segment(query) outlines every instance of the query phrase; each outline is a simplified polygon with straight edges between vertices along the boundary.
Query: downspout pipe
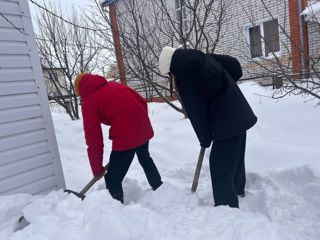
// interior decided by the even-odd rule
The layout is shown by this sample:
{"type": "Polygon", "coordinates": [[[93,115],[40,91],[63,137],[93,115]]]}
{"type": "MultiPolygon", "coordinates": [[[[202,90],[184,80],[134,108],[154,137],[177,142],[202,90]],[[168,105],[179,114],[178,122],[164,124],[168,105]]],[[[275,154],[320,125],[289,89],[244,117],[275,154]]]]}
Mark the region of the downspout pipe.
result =
{"type": "Polygon", "coordinates": [[[303,52],[301,59],[302,72],[306,73],[305,77],[309,77],[308,76],[310,73],[310,69],[309,56],[310,58],[309,52],[309,48],[308,29],[308,25],[306,21],[305,20],[305,16],[302,14],[301,14],[305,7],[307,7],[308,3],[308,1],[306,0],[298,0],[299,4],[298,6],[299,8],[300,14],[299,12],[300,18],[300,35],[303,52]]]}
{"type": "Polygon", "coordinates": [[[109,8],[109,15],[111,23],[111,29],[114,43],[115,51],[117,62],[119,73],[120,78],[120,82],[125,85],[127,85],[127,81],[125,71],[124,61],[122,52],[121,45],[120,33],[116,14],[116,0],[106,0],[101,3],[101,7],[104,8],[108,6],[109,8]]]}
{"type": "Polygon", "coordinates": [[[109,5],[109,12],[111,24],[112,32],[114,43],[115,51],[118,64],[118,68],[120,77],[120,82],[125,85],[127,85],[127,81],[125,73],[125,69],[123,56],[121,46],[120,32],[119,29],[116,14],[116,6],[115,2],[114,2],[109,5]]]}
{"type": "Polygon", "coordinates": [[[303,51],[301,55],[301,71],[304,71],[305,69],[305,55],[304,50],[305,43],[303,27],[303,17],[301,16],[302,10],[303,12],[302,5],[302,1],[304,0],[298,0],[299,19],[299,28],[300,38],[301,46],[300,46],[303,51]]]}

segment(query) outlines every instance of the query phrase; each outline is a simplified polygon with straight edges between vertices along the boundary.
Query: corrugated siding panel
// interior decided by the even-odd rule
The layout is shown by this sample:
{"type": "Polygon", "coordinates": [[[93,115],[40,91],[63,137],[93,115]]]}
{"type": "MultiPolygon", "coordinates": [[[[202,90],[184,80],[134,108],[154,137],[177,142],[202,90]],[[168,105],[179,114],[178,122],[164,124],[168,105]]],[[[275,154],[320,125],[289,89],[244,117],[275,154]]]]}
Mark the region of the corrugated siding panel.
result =
{"type": "Polygon", "coordinates": [[[7,96],[0,96],[0,115],[2,109],[16,108],[20,107],[31,106],[35,105],[39,103],[39,101],[37,93],[30,93],[28,94],[23,94],[7,96]]]}
{"type": "Polygon", "coordinates": [[[25,68],[32,67],[30,57],[27,55],[0,55],[0,67],[3,68],[25,68]]]}
{"type": "Polygon", "coordinates": [[[6,40],[8,41],[0,41],[0,54],[6,54],[10,55],[19,54],[28,54],[29,52],[29,50],[27,46],[26,42],[22,42],[10,40],[6,40]]]}
{"type": "Polygon", "coordinates": [[[25,38],[22,33],[13,28],[1,28],[0,26],[0,41],[18,41],[25,42],[25,38]]]}
{"type": "Polygon", "coordinates": [[[42,116],[42,114],[41,109],[39,105],[34,105],[36,106],[30,106],[18,108],[8,109],[4,110],[0,110],[0,124],[3,123],[14,121],[38,117],[42,116]]]}
{"type": "Polygon", "coordinates": [[[5,165],[1,166],[0,171],[0,180],[14,176],[18,174],[22,174],[23,172],[27,172],[36,168],[50,164],[50,157],[49,153],[44,153],[37,156],[33,156],[29,158],[24,159],[23,161],[19,161],[11,162],[5,165]]]}
{"type": "Polygon", "coordinates": [[[32,68],[26,68],[8,69],[1,69],[0,67],[0,82],[5,81],[21,81],[34,79],[34,73],[32,72],[32,68]]]}
{"type": "Polygon", "coordinates": [[[50,164],[48,165],[47,165],[32,169],[31,171],[23,172],[23,173],[12,176],[5,179],[0,180],[0,194],[3,194],[9,191],[26,186],[26,185],[34,183],[44,178],[53,176],[54,174],[53,166],[50,164]]]}
{"type": "Polygon", "coordinates": [[[0,152],[0,167],[2,167],[2,165],[10,163],[10,162],[21,161],[28,158],[48,152],[48,142],[46,141],[41,141],[32,144],[18,147],[17,148],[4,151],[0,152]]]}
{"type": "Polygon", "coordinates": [[[28,132],[0,138],[0,151],[6,151],[4,150],[14,149],[20,146],[28,145],[37,142],[45,140],[47,137],[46,133],[44,129],[39,129],[41,130],[37,130],[28,132]]]}
{"type": "Polygon", "coordinates": [[[14,1],[10,0],[12,1],[5,1],[1,3],[1,8],[2,6],[1,13],[6,14],[16,15],[20,15],[22,13],[19,10],[19,8],[18,1],[14,1]]]}
{"type": "Polygon", "coordinates": [[[4,82],[0,82],[0,96],[7,95],[12,95],[30,93],[37,93],[37,89],[34,81],[32,80],[30,81],[16,81],[4,82]]]}
{"type": "Polygon", "coordinates": [[[26,185],[20,186],[16,188],[2,193],[0,191],[0,195],[6,194],[11,194],[19,192],[26,192],[32,194],[46,194],[53,190],[53,189],[57,189],[56,178],[53,176],[47,176],[47,177],[40,179],[33,180],[35,181],[33,182],[27,183],[26,185]]]}
{"type": "MultiPolygon", "coordinates": [[[[23,28],[23,25],[21,16],[16,15],[12,15],[7,14],[3,15],[7,18],[7,20],[2,17],[0,17],[0,27],[5,28],[10,28],[14,27],[12,25],[13,23],[15,27],[19,28],[23,28]]],[[[3,5],[2,7],[3,1],[0,2],[1,11],[1,13],[4,9],[3,5]]]]}
{"type": "Polygon", "coordinates": [[[42,193],[46,193],[53,189],[64,187],[64,181],[50,113],[42,75],[40,63],[34,37],[27,0],[10,0],[6,1],[0,0],[0,13],[4,14],[5,18],[0,17],[0,195],[24,192],[33,194],[42,193]]]}
{"type": "Polygon", "coordinates": [[[8,123],[0,124],[0,139],[7,136],[18,134],[20,134],[24,132],[28,132],[45,128],[45,126],[43,118],[39,117],[38,118],[34,118],[26,120],[22,120],[8,123]]]}

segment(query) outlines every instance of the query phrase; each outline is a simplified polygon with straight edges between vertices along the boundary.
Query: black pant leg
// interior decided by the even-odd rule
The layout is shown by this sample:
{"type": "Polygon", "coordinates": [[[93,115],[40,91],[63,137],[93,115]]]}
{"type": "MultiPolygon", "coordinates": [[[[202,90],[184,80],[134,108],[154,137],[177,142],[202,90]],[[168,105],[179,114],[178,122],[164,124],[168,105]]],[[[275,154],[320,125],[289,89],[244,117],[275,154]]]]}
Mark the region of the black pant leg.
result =
{"type": "Polygon", "coordinates": [[[106,187],[109,191],[111,195],[114,199],[118,200],[123,203],[123,195],[122,182],[127,172],[134,157],[135,153],[135,149],[129,149],[131,150],[121,151],[112,151],[110,155],[109,166],[108,170],[105,176],[104,175],[105,179],[106,187]]]}
{"type": "Polygon", "coordinates": [[[245,160],[246,138],[246,134],[245,132],[242,136],[242,140],[240,152],[239,156],[239,160],[238,164],[234,181],[235,186],[236,190],[236,193],[241,196],[244,196],[245,194],[246,175],[245,166],[245,160]]]}
{"type": "Polygon", "coordinates": [[[162,184],[161,177],[156,166],[155,165],[152,158],[151,158],[148,147],[149,147],[149,142],[148,142],[136,148],[136,151],[140,165],[141,165],[144,171],[148,181],[153,190],[155,190],[162,184]]]}
{"type": "Polygon", "coordinates": [[[210,169],[213,191],[215,206],[222,205],[228,205],[231,207],[239,207],[237,194],[234,183],[235,175],[238,163],[241,146],[241,136],[236,136],[231,138],[223,140],[218,141],[214,141],[212,147],[210,157],[210,169]]]}

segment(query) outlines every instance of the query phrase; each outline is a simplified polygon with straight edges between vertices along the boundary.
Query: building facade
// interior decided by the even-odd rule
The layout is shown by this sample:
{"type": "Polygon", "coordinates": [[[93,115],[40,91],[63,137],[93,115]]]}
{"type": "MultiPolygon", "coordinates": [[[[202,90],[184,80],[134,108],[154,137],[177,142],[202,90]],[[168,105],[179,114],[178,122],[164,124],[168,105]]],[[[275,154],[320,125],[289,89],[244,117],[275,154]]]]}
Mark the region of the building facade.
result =
{"type": "Polygon", "coordinates": [[[48,68],[43,66],[42,68],[44,80],[48,97],[50,99],[51,99],[55,97],[60,97],[67,96],[69,95],[68,86],[66,81],[66,77],[64,71],[64,69],[58,68],[48,68]]]}
{"type": "MultiPolygon", "coordinates": [[[[303,12],[302,15],[304,18],[307,25],[308,32],[307,30],[308,44],[310,57],[314,59],[319,59],[320,53],[320,43],[319,45],[320,37],[320,1],[318,0],[310,3],[303,12]]],[[[317,65],[318,69],[316,70],[320,71],[319,66],[319,61],[317,65]]]]}
{"type": "MultiPolygon", "coordinates": [[[[208,52],[231,55],[238,58],[242,65],[244,74],[243,79],[255,79],[266,78],[270,79],[273,76],[284,72],[297,75],[310,71],[309,56],[318,56],[320,43],[319,28],[319,23],[306,22],[301,14],[308,5],[308,0],[241,0],[212,1],[206,0],[202,1],[198,8],[192,9],[194,1],[173,0],[169,1],[157,1],[158,3],[151,1],[134,1],[136,5],[131,5],[132,1],[120,0],[116,1],[104,1],[105,6],[110,4],[116,7],[118,23],[120,27],[120,35],[127,32],[136,33],[133,25],[139,25],[138,18],[143,19],[139,24],[154,26],[153,35],[158,35],[159,42],[155,45],[156,40],[152,41],[153,52],[149,50],[143,58],[153,55],[153,59],[146,64],[155,70],[157,66],[157,58],[163,46],[168,45],[175,47],[181,46],[195,48],[208,52]],[[203,21],[204,17],[211,20],[206,22],[206,38],[198,41],[197,34],[202,33],[196,30],[197,21],[203,21]],[[160,26],[170,19],[177,20],[177,29],[166,31],[166,27],[160,26]],[[161,6],[159,2],[165,2],[165,7],[169,9],[165,14],[162,9],[164,5],[161,6]],[[144,9],[136,14],[137,18],[132,14],[134,9],[144,9]],[[217,14],[222,8],[225,12],[221,15],[217,14]],[[177,38],[176,31],[183,33],[177,38]],[[190,35],[187,29],[194,29],[190,35]],[[162,30],[162,35],[158,32],[158,28],[162,30]],[[212,51],[210,44],[215,46],[212,51]],[[208,12],[208,6],[213,9],[208,12]],[[190,47],[185,43],[190,42],[190,47]]],[[[126,43],[122,42],[122,51],[125,56],[130,54],[126,43]]],[[[129,74],[130,59],[125,57],[126,73],[129,74]]],[[[155,74],[154,78],[161,84],[164,78],[155,74]]],[[[143,45],[137,44],[142,50],[143,45]]],[[[168,24],[168,28],[175,28],[168,24]]],[[[129,76],[128,85],[131,78],[129,76]]]]}

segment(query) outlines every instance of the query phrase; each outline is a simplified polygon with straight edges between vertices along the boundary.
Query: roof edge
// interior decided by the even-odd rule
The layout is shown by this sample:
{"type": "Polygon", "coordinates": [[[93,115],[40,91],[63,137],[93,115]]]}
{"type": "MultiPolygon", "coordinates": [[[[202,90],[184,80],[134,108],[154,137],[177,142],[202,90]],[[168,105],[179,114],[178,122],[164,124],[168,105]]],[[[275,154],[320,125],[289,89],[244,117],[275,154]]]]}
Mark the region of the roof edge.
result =
{"type": "Polygon", "coordinates": [[[106,7],[117,1],[118,0],[101,0],[100,3],[101,7],[106,7]]]}

